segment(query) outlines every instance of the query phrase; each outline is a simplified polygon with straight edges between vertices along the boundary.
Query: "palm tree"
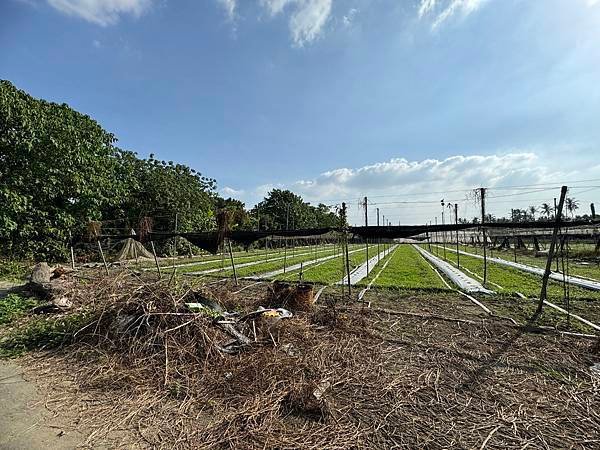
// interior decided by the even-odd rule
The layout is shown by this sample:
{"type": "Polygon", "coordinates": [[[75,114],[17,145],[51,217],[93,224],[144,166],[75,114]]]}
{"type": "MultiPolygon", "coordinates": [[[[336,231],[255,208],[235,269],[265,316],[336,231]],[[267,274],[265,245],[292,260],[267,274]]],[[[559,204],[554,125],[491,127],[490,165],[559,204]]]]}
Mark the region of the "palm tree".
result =
{"type": "Polygon", "coordinates": [[[549,219],[551,214],[552,209],[550,205],[548,203],[544,203],[540,206],[540,210],[543,214],[543,215],[549,219]]]}
{"type": "Polygon", "coordinates": [[[535,213],[537,212],[537,208],[536,207],[532,205],[533,206],[529,206],[528,211],[530,215],[532,220],[535,220],[535,213]]]}
{"type": "Polygon", "coordinates": [[[574,213],[579,207],[579,201],[571,197],[567,197],[566,200],[566,208],[569,213],[570,213],[572,218],[574,213]]]}

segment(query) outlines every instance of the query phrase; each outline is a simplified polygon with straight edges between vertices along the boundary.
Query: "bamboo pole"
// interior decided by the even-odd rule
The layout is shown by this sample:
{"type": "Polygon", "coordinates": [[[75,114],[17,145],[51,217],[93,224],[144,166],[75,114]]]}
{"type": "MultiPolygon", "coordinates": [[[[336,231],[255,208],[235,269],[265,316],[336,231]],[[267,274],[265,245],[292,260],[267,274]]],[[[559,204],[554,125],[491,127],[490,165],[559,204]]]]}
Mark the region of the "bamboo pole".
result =
{"type": "Polygon", "coordinates": [[[160,267],[155,249],[155,247],[153,242],[151,239],[150,244],[151,242],[151,247],[154,258],[158,273],[160,279],[161,278],[162,278],[161,270],[160,267]]]}
{"type": "Polygon", "coordinates": [[[235,283],[236,287],[238,285],[238,281],[235,263],[233,254],[232,249],[231,242],[228,238],[227,243],[228,241],[228,246],[230,257],[232,267],[235,283]]]}
{"type": "Polygon", "coordinates": [[[105,270],[107,275],[109,275],[109,271],[107,263],[104,255],[100,241],[101,240],[97,240],[97,244],[99,249],[99,252],[101,256],[104,266],[105,270]]]}
{"type": "Polygon", "coordinates": [[[75,269],[75,263],[74,252],[72,236],[71,232],[69,230],[69,244],[70,248],[71,266],[74,271],[75,269]]]}

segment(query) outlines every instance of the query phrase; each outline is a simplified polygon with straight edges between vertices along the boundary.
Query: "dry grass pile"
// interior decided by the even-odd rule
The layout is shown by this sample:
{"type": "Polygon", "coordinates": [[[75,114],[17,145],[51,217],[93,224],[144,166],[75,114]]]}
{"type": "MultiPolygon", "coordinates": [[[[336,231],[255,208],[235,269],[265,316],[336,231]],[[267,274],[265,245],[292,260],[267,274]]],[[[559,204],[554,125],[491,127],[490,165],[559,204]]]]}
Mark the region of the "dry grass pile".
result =
{"type": "Polygon", "coordinates": [[[148,444],[192,448],[264,448],[345,448],[368,445],[372,441],[374,424],[360,417],[350,420],[356,401],[369,399],[377,390],[379,398],[374,398],[375,404],[386,403],[396,394],[380,390],[380,386],[391,384],[391,378],[383,369],[384,360],[375,340],[365,333],[362,321],[325,313],[298,313],[290,319],[259,317],[235,324],[235,328],[251,341],[236,355],[222,351],[233,338],[227,328],[219,325],[215,312],[193,313],[185,309],[184,303],[209,298],[230,310],[237,309],[241,317],[261,304],[273,305],[272,291],[264,285],[234,295],[231,290],[215,287],[194,291],[168,286],[167,282],[144,281],[123,275],[87,285],[86,295],[90,307],[96,311],[96,319],[78,332],[74,344],[63,350],[65,364],[72,368],[80,390],[99,393],[114,399],[126,393],[127,401],[123,398],[110,406],[110,413],[93,415],[92,424],[102,433],[109,434],[116,424],[114,418],[137,424],[148,444]],[[113,418],[103,424],[101,418],[113,418]]]}
{"type": "MultiPolygon", "coordinates": [[[[592,342],[571,337],[531,335],[505,322],[476,320],[456,321],[424,316],[395,314],[353,306],[316,308],[314,312],[299,312],[291,319],[280,320],[257,318],[234,326],[251,341],[237,355],[221,351],[233,335],[215,321],[216,314],[189,313],[184,306],[185,301],[209,298],[244,315],[258,306],[272,303],[272,291],[262,284],[244,289],[216,284],[194,291],[122,275],[89,284],[86,293],[89,305],[99,312],[97,319],[77,334],[76,343],[62,351],[62,356],[43,360],[48,371],[67,370],[76,382],[73,392],[88,399],[82,423],[95,427],[95,436],[114,434],[120,428],[136,428],[145,446],[172,448],[451,448],[597,448],[600,443],[600,381],[588,368],[599,358],[592,342]]],[[[67,409],[70,396],[63,394],[54,407],[67,409]]]]}

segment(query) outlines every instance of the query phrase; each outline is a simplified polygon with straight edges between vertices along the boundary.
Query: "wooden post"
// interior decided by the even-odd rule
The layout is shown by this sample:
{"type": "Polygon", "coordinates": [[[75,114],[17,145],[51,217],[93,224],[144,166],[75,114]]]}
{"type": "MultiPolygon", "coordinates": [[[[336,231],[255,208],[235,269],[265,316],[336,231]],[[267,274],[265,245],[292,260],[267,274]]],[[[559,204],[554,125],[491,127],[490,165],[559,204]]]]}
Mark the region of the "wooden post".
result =
{"type": "Polygon", "coordinates": [[[107,263],[104,255],[100,241],[101,240],[97,240],[97,244],[99,249],[99,252],[101,256],[104,266],[105,270],[107,275],[109,275],[109,271],[107,263]]]}
{"type": "MultiPolygon", "coordinates": [[[[379,259],[380,249],[380,238],[379,236],[377,240],[377,245],[378,261],[379,263],[380,257],[379,259]]],[[[380,223],[379,220],[379,208],[376,208],[377,214],[377,227],[379,228],[380,223]]]]}
{"type": "MultiPolygon", "coordinates": [[[[557,212],[557,199],[555,198],[553,199],[554,203],[554,218],[556,218],[557,212]]],[[[559,261],[558,254],[557,252],[556,261],[556,270],[558,273],[559,269],[559,261]]]]}
{"type": "Polygon", "coordinates": [[[228,238],[227,240],[228,242],[228,246],[230,257],[235,283],[236,287],[238,285],[238,281],[235,263],[233,254],[232,249],[231,242],[228,238]]]}
{"type": "Polygon", "coordinates": [[[346,222],[347,222],[346,217],[347,212],[345,203],[342,203],[342,213],[343,235],[343,239],[345,259],[346,273],[348,285],[348,297],[352,296],[351,295],[350,268],[349,263],[348,241],[348,238],[346,222]]]}
{"type": "Polygon", "coordinates": [[[151,242],[151,247],[154,258],[158,273],[160,279],[162,276],[161,271],[154,245],[153,241],[151,239],[150,244],[151,242]]]}
{"type": "MultiPolygon", "coordinates": [[[[457,226],[456,233],[456,240],[457,260],[457,265],[460,269],[460,259],[459,238],[459,231],[457,226]]],[[[455,224],[458,225],[458,206],[455,202],[454,206],[455,218],[455,224]]]]}
{"type": "Polygon", "coordinates": [[[481,221],[482,225],[483,241],[483,249],[484,267],[483,282],[483,286],[486,286],[487,280],[487,253],[486,248],[487,244],[487,240],[485,224],[485,194],[486,188],[480,188],[481,202],[481,207],[482,217],[481,221]]]}
{"type": "MultiPolygon", "coordinates": [[[[284,246],[284,264],[283,271],[284,275],[286,273],[287,263],[287,254],[288,238],[289,237],[285,236],[284,246]]],[[[286,217],[286,231],[290,230],[289,229],[289,204],[287,204],[286,217]]]]}
{"type": "Polygon", "coordinates": [[[172,260],[173,272],[175,272],[175,262],[177,254],[177,245],[178,217],[178,213],[175,214],[174,234],[175,232],[174,240],[174,244],[173,255],[172,260]]]}
{"type": "Polygon", "coordinates": [[[439,245],[437,226],[438,225],[437,220],[437,215],[435,218],[435,228],[436,226],[435,235],[435,240],[436,244],[434,248],[435,250],[435,254],[438,255],[438,243],[439,245]]]}
{"type": "Polygon", "coordinates": [[[265,262],[268,262],[268,235],[265,239],[265,262]]]}
{"type": "MultiPolygon", "coordinates": [[[[224,257],[225,247],[223,242],[221,245],[221,265],[220,270],[221,272],[224,271],[224,261],[225,255],[224,257]]],[[[173,270],[175,269],[174,267],[173,270]]]]}
{"type": "Polygon", "coordinates": [[[560,226],[562,212],[565,199],[567,192],[567,186],[562,186],[561,190],[561,194],[558,206],[555,216],[555,225],[553,231],[552,242],[551,240],[545,271],[542,280],[542,285],[540,294],[540,298],[536,312],[536,316],[542,313],[543,301],[547,299],[547,286],[551,270],[552,261],[554,254],[558,233],[560,226]]]}
{"type": "Polygon", "coordinates": [[[73,270],[75,270],[75,265],[74,252],[72,236],[71,231],[69,231],[69,244],[70,248],[71,264],[73,270]]]}
{"type": "MultiPolygon", "coordinates": [[[[364,198],[365,222],[365,227],[368,227],[368,200],[366,196],[364,198]]],[[[369,273],[369,263],[368,242],[368,236],[365,240],[366,258],[366,265],[367,273],[369,273]]]]}
{"type": "MultiPolygon", "coordinates": [[[[446,249],[446,232],[445,227],[442,232],[443,248],[443,256],[444,260],[447,260],[446,249]]],[[[443,199],[441,200],[442,212],[442,216],[441,214],[442,220],[442,224],[443,228],[445,226],[444,211],[445,203],[443,199]]]]}

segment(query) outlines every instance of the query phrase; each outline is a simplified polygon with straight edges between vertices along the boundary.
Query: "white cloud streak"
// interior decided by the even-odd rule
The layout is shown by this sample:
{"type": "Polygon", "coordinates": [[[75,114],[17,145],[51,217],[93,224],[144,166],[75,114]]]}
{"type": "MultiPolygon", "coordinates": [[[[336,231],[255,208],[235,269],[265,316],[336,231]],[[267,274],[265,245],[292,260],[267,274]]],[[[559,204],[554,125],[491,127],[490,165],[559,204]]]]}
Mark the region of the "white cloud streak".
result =
{"type": "Polygon", "coordinates": [[[432,22],[431,29],[435,30],[452,17],[458,15],[465,17],[478,10],[488,0],[421,0],[418,11],[418,17],[421,19],[432,16],[432,22]]]}
{"type": "Polygon", "coordinates": [[[289,27],[293,42],[296,46],[301,47],[316,40],[321,34],[331,14],[333,0],[260,0],[261,6],[267,10],[271,17],[277,16],[290,9],[289,27]]]}
{"type": "Polygon", "coordinates": [[[236,16],[236,11],[237,5],[236,0],[218,0],[218,1],[224,9],[227,16],[229,20],[234,20],[236,16]]]}
{"type": "Polygon", "coordinates": [[[128,15],[139,17],[152,6],[152,0],[47,0],[48,4],[59,11],[67,15],[78,17],[101,26],[105,26],[112,25],[118,22],[121,16],[128,15]]]}

